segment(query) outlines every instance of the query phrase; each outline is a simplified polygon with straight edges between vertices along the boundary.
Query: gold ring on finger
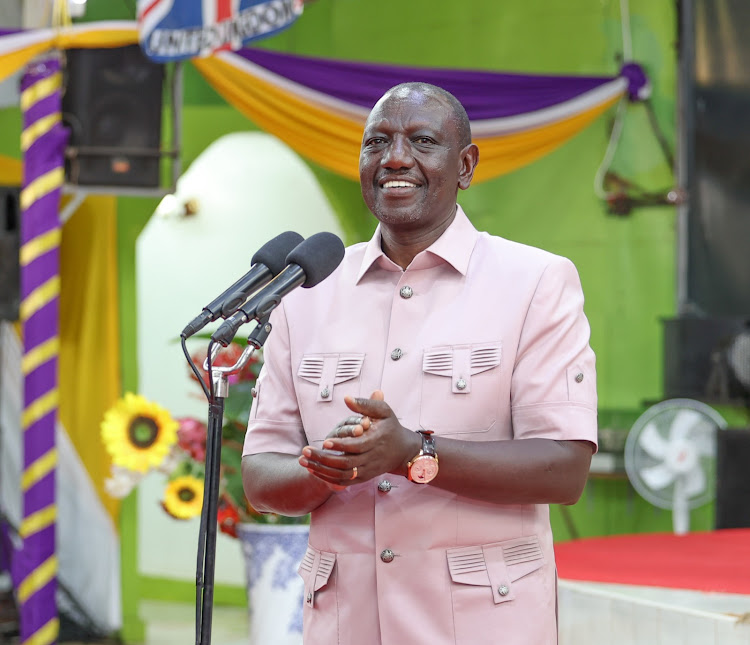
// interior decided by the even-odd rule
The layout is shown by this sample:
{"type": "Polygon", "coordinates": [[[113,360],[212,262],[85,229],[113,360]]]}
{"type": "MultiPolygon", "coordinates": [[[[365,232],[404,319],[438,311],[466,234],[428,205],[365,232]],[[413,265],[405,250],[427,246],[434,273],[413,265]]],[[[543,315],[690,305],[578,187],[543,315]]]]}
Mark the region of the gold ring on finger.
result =
{"type": "Polygon", "coordinates": [[[353,469],[352,475],[350,479],[353,480],[357,478],[358,474],[358,470],[356,466],[354,466],[353,469]]]}

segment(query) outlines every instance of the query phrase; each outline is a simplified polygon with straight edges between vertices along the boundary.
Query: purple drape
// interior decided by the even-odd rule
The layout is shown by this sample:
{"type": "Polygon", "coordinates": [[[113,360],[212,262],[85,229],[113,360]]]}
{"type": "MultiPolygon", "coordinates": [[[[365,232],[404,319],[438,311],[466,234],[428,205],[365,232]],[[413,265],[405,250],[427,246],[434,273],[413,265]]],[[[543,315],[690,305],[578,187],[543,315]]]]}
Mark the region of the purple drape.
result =
{"type": "Polygon", "coordinates": [[[370,109],[387,89],[399,83],[409,81],[423,81],[437,85],[451,92],[462,102],[471,120],[487,119],[512,116],[542,109],[561,103],[612,80],[613,77],[526,75],[473,70],[424,68],[313,58],[246,47],[236,53],[245,59],[299,84],[345,101],[370,109]]]}

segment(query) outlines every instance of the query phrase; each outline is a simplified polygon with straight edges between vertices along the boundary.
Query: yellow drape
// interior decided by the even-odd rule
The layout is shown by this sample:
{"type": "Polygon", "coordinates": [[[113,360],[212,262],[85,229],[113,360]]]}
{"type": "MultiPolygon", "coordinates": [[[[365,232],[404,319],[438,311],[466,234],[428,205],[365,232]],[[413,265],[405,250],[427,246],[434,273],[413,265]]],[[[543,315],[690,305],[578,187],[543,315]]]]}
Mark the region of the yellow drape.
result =
{"type": "Polygon", "coordinates": [[[217,91],[231,104],[262,128],[278,137],[302,155],[337,173],[354,180],[358,180],[358,160],[363,128],[362,123],[333,114],[261,79],[246,75],[216,56],[191,61],[217,91]]]}
{"type": "Polygon", "coordinates": [[[116,198],[108,196],[89,196],[64,226],[60,254],[62,283],[60,298],[59,417],[91,478],[103,504],[117,525],[120,502],[104,492],[103,482],[110,474],[111,461],[99,436],[99,425],[106,411],[121,395],[121,369],[119,345],[119,320],[116,243],[116,198]]]}
{"type": "Polygon", "coordinates": [[[22,183],[22,178],[23,166],[20,160],[2,155],[0,155],[0,185],[7,186],[20,186],[22,183]]]}
{"type": "Polygon", "coordinates": [[[0,81],[20,70],[35,57],[50,49],[119,47],[138,43],[138,34],[134,25],[132,28],[100,29],[93,28],[89,30],[73,29],[63,29],[56,33],[50,30],[50,37],[42,39],[0,56],[0,81]]]}
{"type": "Polygon", "coordinates": [[[498,137],[473,139],[480,149],[480,162],[476,170],[474,178],[475,182],[481,182],[511,172],[536,160],[551,152],[582,130],[598,116],[622,98],[616,95],[608,101],[573,117],[534,129],[498,137]]]}

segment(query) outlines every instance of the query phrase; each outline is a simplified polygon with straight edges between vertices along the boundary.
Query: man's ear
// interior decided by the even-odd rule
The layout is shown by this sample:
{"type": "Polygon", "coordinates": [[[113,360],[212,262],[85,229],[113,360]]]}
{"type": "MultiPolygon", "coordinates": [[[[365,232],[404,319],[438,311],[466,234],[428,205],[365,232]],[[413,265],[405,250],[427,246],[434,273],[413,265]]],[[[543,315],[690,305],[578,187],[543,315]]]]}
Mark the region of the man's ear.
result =
{"type": "Polygon", "coordinates": [[[475,144],[471,143],[464,148],[460,154],[460,163],[458,187],[463,190],[468,189],[471,183],[475,169],[479,161],[479,149],[475,144]]]}

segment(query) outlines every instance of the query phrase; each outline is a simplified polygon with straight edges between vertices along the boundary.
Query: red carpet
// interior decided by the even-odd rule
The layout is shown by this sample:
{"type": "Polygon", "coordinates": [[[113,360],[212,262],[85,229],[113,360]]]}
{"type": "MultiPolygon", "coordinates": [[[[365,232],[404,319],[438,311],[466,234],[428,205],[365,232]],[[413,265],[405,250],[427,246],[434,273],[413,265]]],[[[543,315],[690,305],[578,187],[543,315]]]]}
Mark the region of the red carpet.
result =
{"type": "Polygon", "coordinates": [[[750,594],[750,529],[728,529],[709,532],[698,532],[680,536],[672,534],[642,534],[583,539],[555,544],[555,550],[559,575],[562,579],[687,589],[714,592],[750,594]]]}

